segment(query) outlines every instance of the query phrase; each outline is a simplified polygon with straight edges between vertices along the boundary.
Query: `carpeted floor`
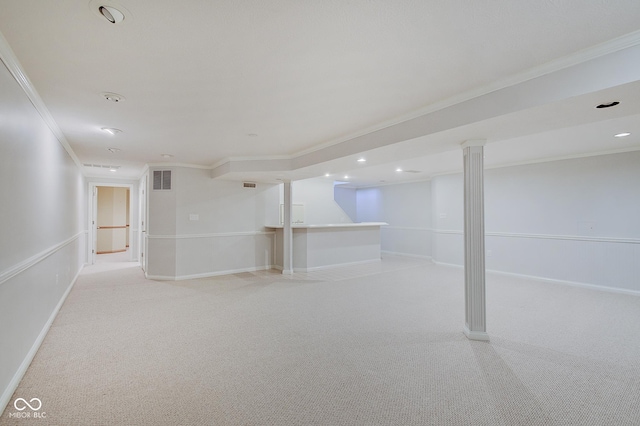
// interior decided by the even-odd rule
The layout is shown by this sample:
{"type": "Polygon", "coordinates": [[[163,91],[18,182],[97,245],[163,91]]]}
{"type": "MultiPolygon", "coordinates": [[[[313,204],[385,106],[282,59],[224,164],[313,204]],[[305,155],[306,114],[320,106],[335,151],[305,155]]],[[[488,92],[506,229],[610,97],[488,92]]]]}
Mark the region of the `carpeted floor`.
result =
{"type": "Polygon", "coordinates": [[[271,271],[176,282],[146,281],[139,267],[123,262],[97,264],[84,270],[0,421],[0,425],[18,424],[61,425],[566,425],[640,425],[640,298],[489,274],[487,278],[488,327],[491,343],[471,342],[464,337],[463,271],[409,258],[387,256],[379,263],[287,276],[271,271]],[[46,419],[10,419],[15,398],[40,398],[46,419]]]}

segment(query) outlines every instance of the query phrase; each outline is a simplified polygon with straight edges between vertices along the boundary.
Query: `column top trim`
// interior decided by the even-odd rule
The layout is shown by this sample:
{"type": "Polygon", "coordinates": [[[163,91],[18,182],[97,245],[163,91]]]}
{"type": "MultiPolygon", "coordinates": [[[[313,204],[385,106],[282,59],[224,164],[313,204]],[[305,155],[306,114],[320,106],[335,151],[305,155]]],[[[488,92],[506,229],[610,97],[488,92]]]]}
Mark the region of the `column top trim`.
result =
{"type": "Polygon", "coordinates": [[[486,139],[474,139],[472,140],[468,140],[461,143],[461,148],[464,149],[468,147],[478,147],[478,146],[482,147],[486,145],[486,139]]]}

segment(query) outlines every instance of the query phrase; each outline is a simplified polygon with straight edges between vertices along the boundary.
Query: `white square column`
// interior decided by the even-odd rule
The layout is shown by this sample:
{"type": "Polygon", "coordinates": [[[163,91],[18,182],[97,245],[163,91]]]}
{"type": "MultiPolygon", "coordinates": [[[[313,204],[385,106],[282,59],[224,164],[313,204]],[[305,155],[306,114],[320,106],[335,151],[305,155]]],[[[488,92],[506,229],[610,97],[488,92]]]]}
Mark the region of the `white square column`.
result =
{"type": "Polygon", "coordinates": [[[486,331],[485,265],[484,200],[484,186],[483,177],[484,167],[483,148],[486,142],[485,140],[470,140],[462,144],[464,163],[464,247],[465,253],[464,260],[465,282],[465,322],[464,333],[469,339],[488,341],[489,337],[486,331]]]}
{"type": "Polygon", "coordinates": [[[283,218],[284,221],[283,226],[283,269],[282,274],[286,274],[291,275],[293,272],[293,250],[292,227],[292,182],[288,180],[284,182],[283,218]]]}

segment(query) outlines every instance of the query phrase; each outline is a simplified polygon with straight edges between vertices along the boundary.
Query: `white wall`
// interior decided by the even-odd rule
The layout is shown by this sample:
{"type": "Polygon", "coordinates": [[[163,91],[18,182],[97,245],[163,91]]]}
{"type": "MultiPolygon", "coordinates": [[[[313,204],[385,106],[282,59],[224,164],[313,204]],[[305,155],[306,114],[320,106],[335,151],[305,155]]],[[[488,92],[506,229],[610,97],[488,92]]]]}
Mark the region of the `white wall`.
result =
{"type": "Polygon", "coordinates": [[[385,252],[428,258],[431,257],[431,239],[432,235],[431,222],[431,183],[428,181],[418,182],[369,188],[358,189],[356,194],[357,202],[357,222],[385,222],[390,225],[381,227],[381,248],[385,252]]]}
{"type": "Polygon", "coordinates": [[[334,185],[334,200],[340,207],[349,217],[352,222],[358,222],[357,213],[357,190],[354,188],[347,188],[342,185],[334,185]]]}
{"type": "MultiPolygon", "coordinates": [[[[485,201],[486,267],[490,270],[633,292],[640,291],[640,152],[632,152],[485,170],[485,201]]],[[[408,255],[431,255],[434,261],[445,264],[464,265],[463,222],[463,174],[435,176],[430,182],[384,186],[357,190],[358,221],[385,221],[391,226],[383,227],[382,250],[408,255]],[[420,241],[431,245],[430,249],[418,245],[420,241]]]]}
{"type": "Polygon", "coordinates": [[[45,123],[24,92],[0,61],[0,181],[4,182],[0,187],[0,269],[0,358],[0,412],[4,409],[47,331],[49,326],[86,260],[85,208],[86,204],[84,180],[79,169],[45,123]]]}
{"type": "MultiPolygon", "coordinates": [[[[334,191],[333,180],[324,178],[314,178],[302,180],[292,182],[292,200],[293,204],[303,204],[305,213],[305,224],[320,224],[349,223],[353,222],[349,216],[334,199],[334,191]]],[[[280,203],[283,203],[284,198],[282,184],[280,190],[280,203]]]]}
{"type": "Polygon", "coordinates": [[[150,168],[151,175],[154,170],[172,170],[172,189],[168,191],[155,191],[149,188],[148,257],[148,276],[157,278],[180,279],[270,268],[274,261],[274,233],[265,231],[265,224],[278,223],[279,207],[278,185],[258,184],[256,188],[243,188],[242,182],[228,181],[212,179],[209,170],[183,167],[150,168]]]}
{"type": "Polygon", "coordinates": [[[487,268],[508,272],[631,290],[640,291],[640,152],[627,153],[490,170],[486,174],[485,207],[487,211],[485,229],[487,234],[486,247],[490,254],[487,258],[487,268]]]}

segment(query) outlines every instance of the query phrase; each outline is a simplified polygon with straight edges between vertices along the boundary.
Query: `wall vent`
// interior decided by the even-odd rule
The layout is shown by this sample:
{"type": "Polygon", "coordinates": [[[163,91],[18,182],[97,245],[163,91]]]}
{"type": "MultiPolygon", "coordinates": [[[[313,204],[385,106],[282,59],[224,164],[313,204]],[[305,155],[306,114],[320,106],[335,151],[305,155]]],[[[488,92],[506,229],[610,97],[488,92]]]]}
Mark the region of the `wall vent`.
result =
{"type": "Polygon", "coordinates": [[[153,172],[153,190],[171,190],[171,170],[165,170],[161,171],[157,170],[153,172]]]}
{"type": "Polygon", "coordinates": [[[244,182],[243,185],[244,188],[256,188],[256,186],[257,186],[255,182],[244,182]]]}

